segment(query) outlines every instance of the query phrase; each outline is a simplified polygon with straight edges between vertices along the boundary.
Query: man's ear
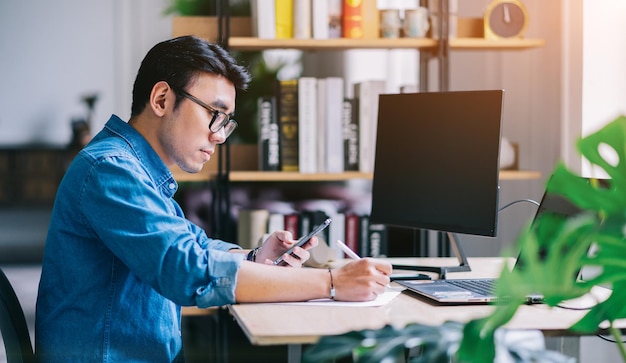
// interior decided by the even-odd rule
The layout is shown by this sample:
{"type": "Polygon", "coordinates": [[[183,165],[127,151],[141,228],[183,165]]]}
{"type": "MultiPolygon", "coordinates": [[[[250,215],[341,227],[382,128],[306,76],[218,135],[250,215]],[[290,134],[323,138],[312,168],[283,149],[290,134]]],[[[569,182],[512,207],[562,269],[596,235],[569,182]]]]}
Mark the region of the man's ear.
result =
{"type": "Polygon", "coordinates": [[[170,106],[169,103],[171,103],[172,108],[175,100],[175,93],[168,91],[172,90],[168,83],[164,81],[159,81],[153,86],[149,101],[150,108],[151,108],[155,115],[160,117],[164,115],[166,111],[166,108],[170,106]]]}

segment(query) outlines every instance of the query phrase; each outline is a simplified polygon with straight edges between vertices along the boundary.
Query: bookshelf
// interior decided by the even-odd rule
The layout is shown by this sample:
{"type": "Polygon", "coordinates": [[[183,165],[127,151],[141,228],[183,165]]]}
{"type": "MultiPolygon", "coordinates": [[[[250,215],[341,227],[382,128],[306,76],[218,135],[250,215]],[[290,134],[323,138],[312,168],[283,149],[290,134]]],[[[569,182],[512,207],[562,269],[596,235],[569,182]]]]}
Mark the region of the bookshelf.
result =
{"type": "MultiPolygon", "coordinates": [[[[367,39],[351,39],[343,38],[318,40],[314,39],[261,39],[248,36],[250,32],[250,19],[232,17],[230,26],[233,31],[228,39],[228,46],[230,50],[244,51],[259,51],[271,49],[294,49],[306,51],[323,51],[361,49],[417,49],[428,54],[436,53],[441,45],[439,40],[428,38],[389,38],[367,39]]],[[[271,172],[257,171],[253,168],[243,169],[233,167],[228,173],[228,180],[233,182],[252,181],[342,181],[354,179],[371,179],[371,173],[350,172],[335,174],[324,173],[306,174],[294,172],[271,172]]],[[[470,31],[466,33],[460,33],[461,37],[449,39],[447,44],[450,50],[461,51],[521,51],[545,46],[545,39],[513,39],[489,40],[478,37],[475,31],[470,31]]],[[[213,41],[217,40],[217,29],[218,23],[215,17],[183,16],[173,17],[173,29],[172,33],[173,37],[194,34],[213,41]]],[[[219,175],[214,167],[197,174],[188,174],[177,169],[173,171],[177,180],[183,182],[192,182],[213,180],[219,175]]],[[[502,180],[513,180],[536,179],[540,178],[540,172],[525,170],[503,170],[500,176],[502,180]]]]}
{"type": "MultiPolygon", "coordinates": [[[[230,17],[230,30],[219,32],[220,21],[213,17],[185,17],[179,16],[173,18],[172,36],[195,35],[219,43],[221,34],[229,34],[228,39],[221,39],[231,51],[258,51],[280,49],[293,49],[310,52],[355,50],[356,49],[416,49],[424,56],[420,63],[420,78],[425,77],[428,60],[435,59],[439,65],[440,90],[447,90],[449,51],[523,51],[545,46],[545,39],[518,39],[486,40],[482,35],[482,19],[459,19],[458,37],[449,39],[417,38],[391,38],[357,39],[340,38],[332,39],[264,39],[251,37],[251,19],[230,17]]],[[[227,215],[230,208],[229,183],[260,183],[267,185],[274,183],[307,183],[348,182],[354,180],[372,180],[372,173],[354,172],[332,173],[309,173],[274,171],[260,171],[255,163],[258,159],[256,145],[229,145],[219,148],[218,154],[227,149],[229,158],[216,154],[200,173],[196,174],[185,173],[177,169],[172,170],[177,181],[182,182],[208,182],[215,185],[216,200],[222,209],[219,214],[227,215]],[[243,160],[247,160],[249,165],[236,165],[243,160]]],[[[539,179],[541,175],[539,171],[525,170],[500,170],[500,180],[526,180],[539,179]]],[[[217,216],[220,220],[225,221],[225,217],[217,216]]]]}

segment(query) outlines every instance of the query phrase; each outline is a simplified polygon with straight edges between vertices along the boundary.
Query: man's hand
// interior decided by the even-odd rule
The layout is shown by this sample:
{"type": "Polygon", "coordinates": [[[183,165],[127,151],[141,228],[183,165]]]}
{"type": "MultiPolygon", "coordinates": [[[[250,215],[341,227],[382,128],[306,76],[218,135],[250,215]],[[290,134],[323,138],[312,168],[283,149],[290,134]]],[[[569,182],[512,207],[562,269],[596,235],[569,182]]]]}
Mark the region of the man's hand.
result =
{"type": "Polygon", "coordinates": [[[392,271],[392,265],[385,261],[369,258],[362,259],[353,261],[338,269],[332,270],[333,278],[333,282],[336,292],[336,299],[346,301],[366,301],[373,300],[379,295],[384,293],[386,287],[390,282],[390,275],[392,271]]]}
{"type": "Polygon", "coordinates": [[[256,261],[261,263],[272,264],[274,260],[284,254],[283,259],[290,267],[301,267],[303,263],[310,258],[310,254],[307,250],[318,245],[318,238],[314,236],[306,243],[301,247],[296,247],[293,252],[297,256],[295,257],[284,253],[298,241],[293,238],[291,233],[287,231],[278,231],[271,234],[264,242],[257,254],[256,261]]]}

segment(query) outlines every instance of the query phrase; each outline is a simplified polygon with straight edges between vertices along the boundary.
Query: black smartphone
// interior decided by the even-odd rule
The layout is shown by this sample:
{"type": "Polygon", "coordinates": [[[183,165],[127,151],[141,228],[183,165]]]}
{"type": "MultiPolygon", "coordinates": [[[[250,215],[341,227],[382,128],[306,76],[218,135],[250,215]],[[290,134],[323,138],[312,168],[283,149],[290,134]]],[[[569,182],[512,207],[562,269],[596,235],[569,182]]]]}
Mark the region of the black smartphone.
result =
{"type": "MultiPolygon", "coordinates": [[[[296,247],[300,247],[310,240],[314,236],[322,231],[330,225],[332,221],[329,217],[322,223],[316,227],[309,233],[298,240],[295,245],[285,252],[285,253],[293,255],[293,249],[296,247]]],[[[278,265],[282,266],[286,265],[286,261],[285,263],[282,256],[273,261],[274,265],[278,265]]]]}

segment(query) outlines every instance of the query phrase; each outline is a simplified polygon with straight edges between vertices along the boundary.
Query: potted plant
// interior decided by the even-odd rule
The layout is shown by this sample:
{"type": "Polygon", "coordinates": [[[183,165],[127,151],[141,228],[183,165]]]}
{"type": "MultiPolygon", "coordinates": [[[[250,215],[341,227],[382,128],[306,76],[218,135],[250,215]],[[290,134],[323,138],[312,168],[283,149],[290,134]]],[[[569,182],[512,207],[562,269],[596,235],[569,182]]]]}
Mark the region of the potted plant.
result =
{"type": "Polygon", "coordinates": [[[624,238],[626,222],[626,116],[621,116],[598,131],[578,140],[577,149],[592,164],[602,169],[609,176],[604,184],[589,182],[568,169],[563,163],[558,164],[546,187],[547,192],[562,195],[583,211],[573,217],[566,218],[552,215],[542,215],[522,232],[517,243],[522,253],[519,257],[524,265],[523,269],[503,269],[497,285],[497,295],[502,298],[490,315],[464,324],[451,322],[439,326],[409,325],[402,329],[387,327],[383,329],[352,332],[334,337],[325,337],[304,352],[306,362],[319,362],[351,356],[356,362],[450,362],[493,362],[496,356],[496,347],[505,349],[520,362],[567,362],[572,360],[555,352],[545,350],[537,352],[497,339],[499,329],[512,318],[526,295],[530,293],[543,294],[545,304],[554,307],[565,301],[586,295],[594,286],[603,285],[613,290],[607,299],[592,306],[583,318],[569,328],[575,335],[596,333],[603,322],[608,322],[608,330],[617,342],[622,358],[626,363],[626,352],[619,330],[613,327],[613,321],[626,317],[626,242],[624,238]],[[577,281],[572,277],[589,266],[596,269],[595,275],[585,280],[577,281]]]}

